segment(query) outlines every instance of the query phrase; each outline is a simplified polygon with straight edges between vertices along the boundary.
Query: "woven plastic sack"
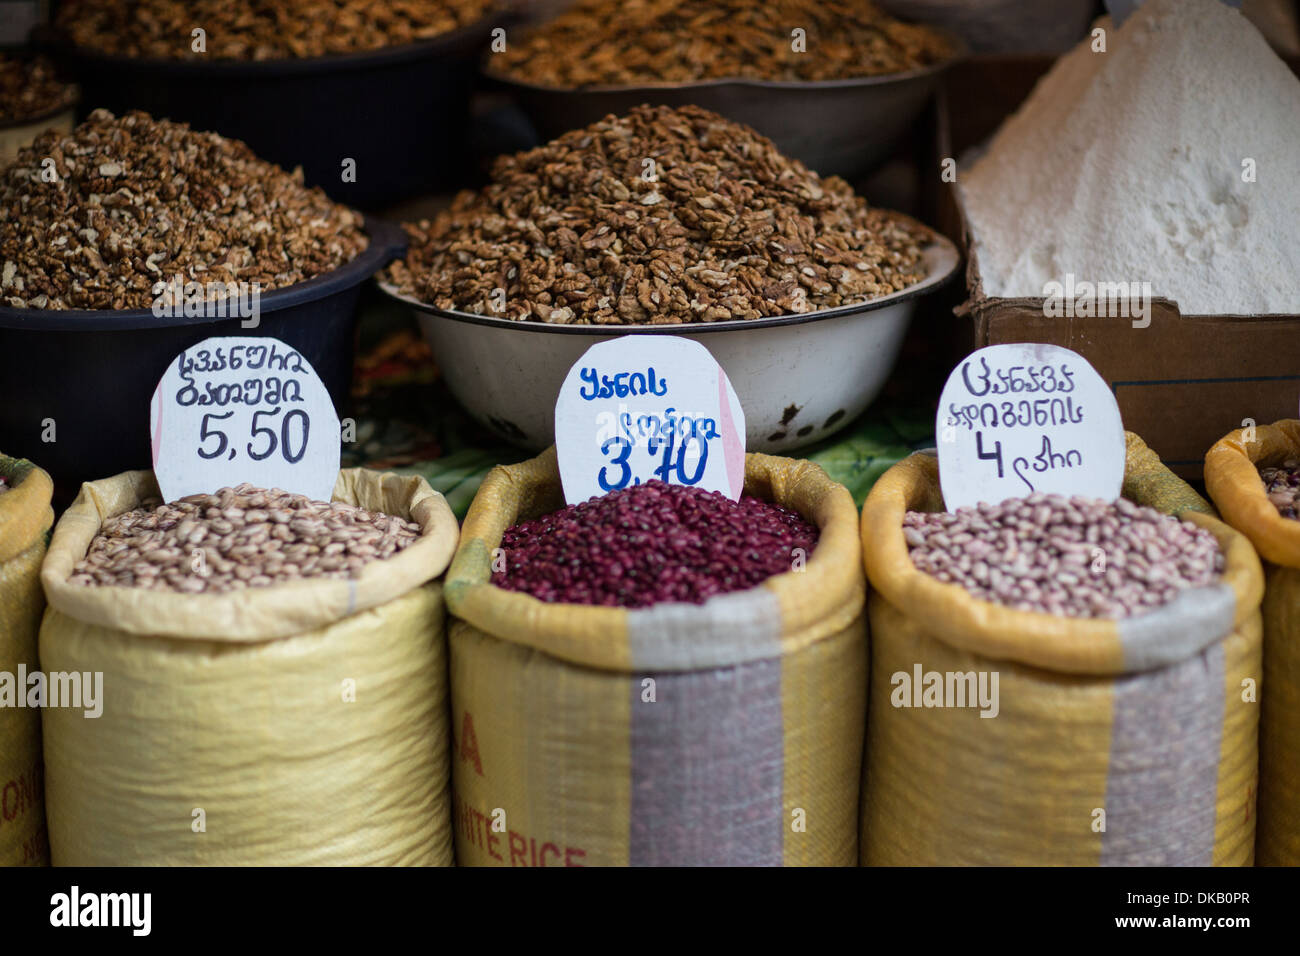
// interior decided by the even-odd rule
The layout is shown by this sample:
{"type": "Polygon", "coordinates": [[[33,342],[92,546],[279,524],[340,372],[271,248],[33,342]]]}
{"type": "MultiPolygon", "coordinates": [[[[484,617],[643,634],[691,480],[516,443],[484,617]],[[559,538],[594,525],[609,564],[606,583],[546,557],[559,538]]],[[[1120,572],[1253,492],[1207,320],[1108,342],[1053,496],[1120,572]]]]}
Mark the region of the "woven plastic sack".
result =
{"type": "Polygon", "coordinates": [[[51,852],[55,865],[449,865],[452,861],[449,808],[444,607],[438,577],[454,552],[458,528],[444,500],[422,480],[353,469],[340,472],[333,499],[414,520],[423,528],[420,539],[388,560],[369,564],[357,580],[314,579],[222,594],[196,595],[71,585],[67,580],[105,519],[133,509],[158,492],[151,472],[131,472],[87,485],[56,528],[42,576],[49,603],[40,637],[40,657],[47,672],[102,673],[102,714],[97,718],[71,707],[46,709],[44,745],[51,852]]]}
{"type": "Polygon", "coordinates": [[[508,526],[564,507],[553,448],[538,458],[489,473],[470,510],[446,584],[449,607],[454,744],[453,787],[458,862],[464,865],[854,865],[857,851],[857,808],[866,688],[865,582],[858,559],[856,512],[849,493],[813,464],[755,454],[747,455],[745,492],[793,508],[820,528],[820,537],[803,570],[779,574],[754,589],[715,597],[702,605],[668,604],[639,609],[552,604],[490,584],[493,554],[508,526]]]}
{"type": "Polygon", "coordinates": [[[0,691],[0,865],[48,865],[49,857],[45,828],[41,748],[41,715],[38,707],[18,706],[20,695],[25,702],[28,688],[19,675],[37,671],[37,635],[44,604],[39,575],[53,518],[51,480],[45,472],[26,461],[0,456],[0,472],[12,486],[0,495],[0,679],[8,683],[7,691],[0,691]]]}
{"type": "Polygon", "coordinates": [[[1259,811],[1256,850],[1257,864],[1300,866],[1300,521],[1282,517],[1266,495],[1257,468],[1276,465],[1287,459],[1300,456],[1300,420],[1289,420],[1256,428],[1253,437],[1245,430],[1234,431],[1216,444],[1205,457],[1206,487],[1227,523],[1248,536],[1265,562],[1265,595],[1263,603],[1264,653],[1261,705],[1259,811]]]}
{"type": "MultiPolygon", "coordinates": [[[[1184,508],[1180,515],[1214,534],[1226,556],[1226,571],[1217,585],[1186,591],[1165,607],[1122,621],[1075,619],[1014,610],[984,601],[915,569],[901,529],[905,512],[943,510],[936,458],[918,453],[896,466],[876,484],[862,511],[862,540],[871,593],[872,673],[862,820],[862,862],[867,865],[1249,865],[1253,854],[1261,634],[1259,606],[1263,585],[1259,561],[1246,538],[1203,512],[1184,508]]],[[[1199,502],[1136,439],[1130,439],[1125,488],[1154,491],[1133,496],[1138,503],[1199,502]]]]}

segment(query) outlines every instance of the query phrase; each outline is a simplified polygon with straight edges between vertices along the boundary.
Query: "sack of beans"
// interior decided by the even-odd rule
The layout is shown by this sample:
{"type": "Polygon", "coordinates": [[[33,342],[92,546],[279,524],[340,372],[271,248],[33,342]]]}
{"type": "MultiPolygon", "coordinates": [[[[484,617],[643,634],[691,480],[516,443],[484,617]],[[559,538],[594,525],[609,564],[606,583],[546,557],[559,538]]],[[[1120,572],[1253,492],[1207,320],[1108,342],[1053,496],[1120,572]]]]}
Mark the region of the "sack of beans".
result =
{"type": "Polygon", "coordinates": [[[64,683],[83,690],[45,709],[45,764],[51,853],[55,865],[451,865],[444,612],[439,576],[455,551],[458,527],[445,501],[421,479],[351,469],[340,472],[331,503],[245,485],[162,505],[152,472],[131,472],[87,485],[56,528],[41,575],[49,603],[40,634],[40,658],[46,673],[71,675],[64,683]]]}
{"type": "Polygon", "coordinates": [[[28,706],[26,674],[37,671],[37,636],[44,604],[40,581],[40,569],[54,515],[51,507],[52,483],[47,474],[27,461],[0,456],[0,865],[44,865],[50,862],[45,827],[41,749],[41,719],[39,706],[28,706]]]}
{"type": "Polygon", "coordinates": [[[858,559],[856,511],[849,493],[813,464],[755,454],[748,455],[741,501],[697,489],[649,482],[566,508],[553,448],[538,458],[490,472],[471,507],[447,581],[453,724],[453,813],[459,864],[512,866],[637,865],[854,865],[866,683],[865,582],[858,559]]]}
{"type": "Polygon", "coordinates": [[[1141,441],[1130,435],[1123,496],[1116,502],[1041,494],[945,513],[935,457],[915,454],[883,475],[863,506],[862,542],[871,591],[868,612],[872,636],[871,684],[862,817],[862,862],[867,865],[1247,865],[1253,858],[1261,637],[1259,605],[1263,587],[1260,564],[1247,538],[1209,515],[1210,507],[1169,473],[1141,441]],[[1151,502],[1181,502],[1172,515],[1151,502]]]}
{"type": "Polygon", "coordinates": [[[1256,860],[1261,865],[1300,865],[1300,419],[1233,432],[1210,449],[1205,462],[1205,484],[1224,520],[1249,538],[1265,562],[1265,594],[1263,602],[1264,651],[1261,702],[1259,805],[1256,860]]]}

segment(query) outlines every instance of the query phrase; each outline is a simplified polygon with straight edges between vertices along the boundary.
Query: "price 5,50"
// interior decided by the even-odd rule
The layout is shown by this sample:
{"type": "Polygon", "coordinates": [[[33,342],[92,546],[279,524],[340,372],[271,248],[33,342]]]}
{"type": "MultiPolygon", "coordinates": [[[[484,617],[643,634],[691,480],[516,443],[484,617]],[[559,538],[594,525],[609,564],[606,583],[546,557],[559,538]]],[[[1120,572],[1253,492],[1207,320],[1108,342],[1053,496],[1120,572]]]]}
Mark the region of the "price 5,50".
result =
{"type": "MultiPolygon", "coordinates": [[[[264,461],[279,452],[287,463],[294,464],[302,459],[307,449],[310,431],[310,418],[304,409],[294,409],[285,414],[276,431],[275,420],[282,410],[281,405],[271,409],[254,412],[251,422],[250,440],[245,444],[246,454],[255,461],[264,461]]],[[[212,460],[225,456],[229,461],[237,458],[237,449],[231,445],[231,439],[219,425],[236,415],[233,410],[225,413],[207,413],[202,418],[197,454],[201,459],[212,460]]]]}

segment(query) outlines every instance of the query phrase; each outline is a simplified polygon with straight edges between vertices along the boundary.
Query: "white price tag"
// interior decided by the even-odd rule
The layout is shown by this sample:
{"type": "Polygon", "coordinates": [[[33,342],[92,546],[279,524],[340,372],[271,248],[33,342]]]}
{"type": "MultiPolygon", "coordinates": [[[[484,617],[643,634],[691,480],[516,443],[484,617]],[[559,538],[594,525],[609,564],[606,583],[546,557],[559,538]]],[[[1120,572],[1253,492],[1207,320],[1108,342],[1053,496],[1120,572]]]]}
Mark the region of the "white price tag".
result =
{"type": "Polygon", "coordinates": [[[738,501],[744,482],[745,425],[742,407],[724,371],[704,346],[683,336],[631,335],[593,345],[569,371],[556,404],[555,432],[560,474],[567,503],[574,504],[653,479],[721,492],[738,501]]]}
{"type": "Polygon", "coordinates": [[[1066,348],[1040,344],[1011,344],[986,347],[973,353],[952,372],[943,390],[936,420],[941,486],[948,510],[983,502],[994,503],[1039,492],[1084,496],[1112,500],[1120,496],[1127,450],[1119,408],[1110,387],[1083,357],[1066,348]]]}
{"type": "Polygon", "coordinates": [[[271,337],[214,337],[181,352],[164,373],[153,396],[150,421],[154,469],[164,499],[169,502],[193,494],[204,494],[245,482],[264,488],[277,488],[327,502],[332,496],[340,465],[340,423],[327,390],[306,358],[283,342],[271,337]]]}

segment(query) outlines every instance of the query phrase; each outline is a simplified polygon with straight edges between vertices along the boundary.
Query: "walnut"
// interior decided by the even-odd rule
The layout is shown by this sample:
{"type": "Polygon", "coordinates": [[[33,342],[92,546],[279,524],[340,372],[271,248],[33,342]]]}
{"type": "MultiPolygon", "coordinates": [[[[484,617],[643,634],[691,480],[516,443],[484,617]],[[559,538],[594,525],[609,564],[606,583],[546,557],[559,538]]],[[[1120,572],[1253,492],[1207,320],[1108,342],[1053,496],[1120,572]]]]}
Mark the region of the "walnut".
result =
{"type": "Polygon", "coordinates": [[[257,158],[244,143],[136,112],[120,118],[98,109],[68,135],[49,129],[20,151],[14,163],[0,174],[0,247],[5,305],[51,309],[138,309],[153,305],[155,284],[177,276],[207,283],[256,283],[263,292],[298,283],[345,265],[368,246],[360,215],[329,200],[320,189],[306,189],[299,178],[257,158]],[[44,175],[50,159],[55,176],[44,175]]]}
{"type": "Polygon", "coordinates": [[[55,24],[78,46],[110,54],[144,58],[261,60],[315,57],[358,52],[428,39],[476,22],[493,10],[495,0],[293,0],[287,3],[258,0],[67,0],[59,5],[55,24]],[[197,27],[206,32],[206,53],[193,51],[191,33],[197,27]]]}
{"type": "Polygon", "coordinates": [[[907,71],[939,62],[952,54],[949,42],[928,27],[899,22],[864,0],[610,0],[581,0],[561,15],[541,25],[488,60],[492,72],[530,83],[568,89],[595,86],[626,86],[720,78],[792,81],[813,81],[870,76],[907,71]],[[797,49],[793,29],[803,29],[802,50],[797,49]]]}
{"type": "Polygon", "coordinates": [[[13,124],[71,108],[77,100],[77,87],[60,79],[54,63],[42,56],[29,57],[0,54],[0,123],[13,124]]]}
{"type": "Polygon", "coordinates": [[[539,148],[497,160],[490,184],[479,192],[463,191],[437,219],[406,225],[410,240],[407,258],[391,265],[384,276],[403,293],[438,307],[515,320],[577,324],[662,324],[723,321],[805,313],[863,301],[900,290],[925,277],[921,249],[931,238],[928,230],[896,214],[870,208],[841,178],[820,178],[798,162],[781,156],[772,142],[744,126],[697,107],[638,107],[624,117],[610,117],[539,148]]]}

